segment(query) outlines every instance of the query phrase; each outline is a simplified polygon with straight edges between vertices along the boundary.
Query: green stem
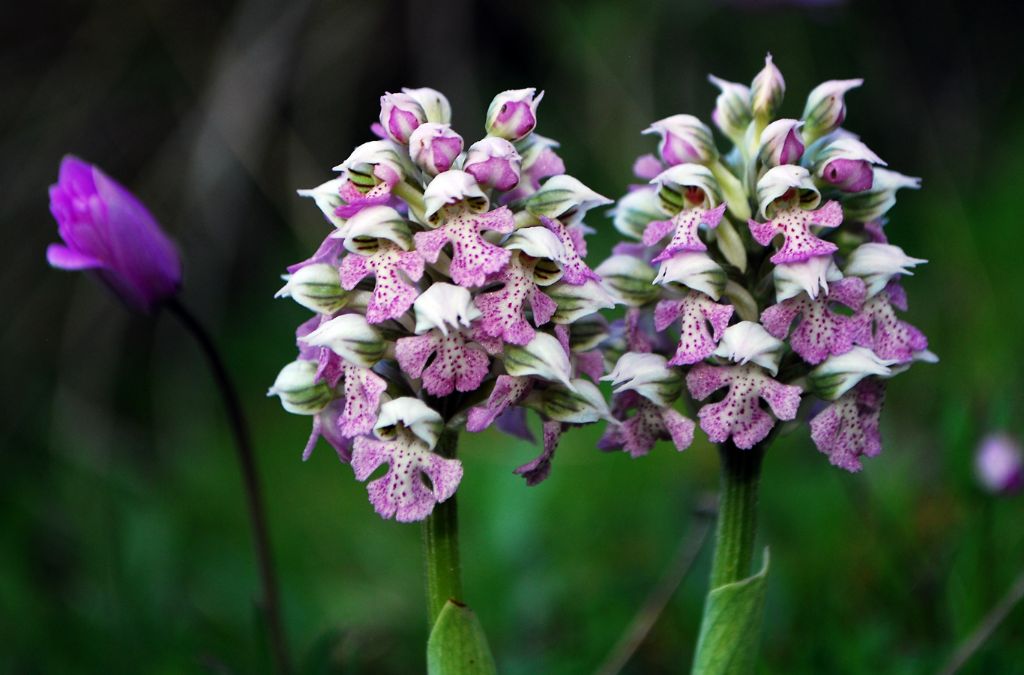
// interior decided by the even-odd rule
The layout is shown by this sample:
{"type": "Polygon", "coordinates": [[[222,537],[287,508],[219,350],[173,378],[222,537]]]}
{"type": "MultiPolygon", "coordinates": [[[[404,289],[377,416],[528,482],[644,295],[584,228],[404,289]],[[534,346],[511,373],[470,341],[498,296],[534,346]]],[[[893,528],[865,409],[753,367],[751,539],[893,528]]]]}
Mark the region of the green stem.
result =
{"type": "Polygon", "coordinates": [[[721,462],[721,491],[716,532],[716,540],[711,573],[711,589],[747,578],[751,572],[757,523],[758,486],[764,449],[764,443],[747,450],[743,450],[728,442],[719,446],[721,462]]]}
{"type": "MultiPolygon", "coordinates": [[[[440,613],[449,599],[463,605],[463,597],[458,539],[458,527],[456,498],[454,495],[447,500],[436,505],[432,514],[424,521],[423,534],[426,574],[428,622],[431,627],[435,624],[440,613]]],[[[446,458],[456,458],[458,437],[457,433],[444,431],[434,452],[446,458]]]]}

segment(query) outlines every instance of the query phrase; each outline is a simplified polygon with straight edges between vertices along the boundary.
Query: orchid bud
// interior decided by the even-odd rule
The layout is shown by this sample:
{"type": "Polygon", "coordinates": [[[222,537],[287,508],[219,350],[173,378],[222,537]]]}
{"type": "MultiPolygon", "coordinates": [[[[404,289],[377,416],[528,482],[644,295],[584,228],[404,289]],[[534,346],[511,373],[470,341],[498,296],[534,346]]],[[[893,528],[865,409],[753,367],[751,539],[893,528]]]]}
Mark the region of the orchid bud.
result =
{"type": "Polygon", "coordinates": [[[463,148],[463,140],[448,124],[432,123],[428,122],[417,127],[409,137],[409,149],[411,158],[414,163],[429,175],[436,175],[450,169],[463,148]]]}
{"type": "Polygon", "coordinates": [[[408,93],[387,93],[381,97],[380,122],[388,137],[396,142],[404,145],[408,144],[412,133],[416,128],[427,121],[426,113],[418,101],[408,93]]]}
{"type": "Polygon", "coordinates": [[[885,377],[891,375],[890,366],[896,364],[896,360],[879,358],[872,350],[865,347],[856,346],[844,354],[830,357],[808,374],[808,381],[816,395],[826,400],[836,400],[865,378],[872,375],[885,377]]]}
{"type": "Polygon", "coordinates": [[[553,382],[559,382],[572,389],[570,381],[572,370],[568,355],[558,339],[546,333],[537,332],[531,341],[523,346],[506,344],[504,352],[505,368],[508,374],[517,377],[533,376],[553,382]]]}
{"type": "Polygon", "coordinates": [[[997,433],[986,436],[979,445],[975,459],[975,467],[978,478],[985,489],[996,494],[1008,494],[1020,491],[1024,484],[1024,462],[1020,443],[1006,433],[997,433]]]}
{"type": "Polygon", "coordinates": [[[654,282],[656,275],[652,266],[643,259],[628,255],[614,255],[603,262],[595,270],[609,291],[618,302],[633,307],[640,307],[656,300],[661,295],[661,290],[654,282]]]}
{"type": "Polygon", "coordinates": [[[609,420],[613,419],[604,396],[596,385],[587,380],[581,378],[572,380],[571,387],[557,386],[548,387],[537,395],[532,407],[546,417],[559,422],[574,424],[588,424],[602,419],[609,420]]]}
{"type": "Polygon", "coordinates": [[[683,378],[677,370],[668,366],[666,357],[651,353],[627,352],[620,357],[611,373],[600,379],[611,382],[615,393],[632,390],[659,406],[669,406],[678,398],[683,386],[683,378]]]}
{"type": "Polygon", "coordinates": [[[297,190],[298,196],[311,198],[327,219],[335,228],[342,229],[347,220],[337,215],[336,210],[345,203],[339,192],[344,179],[340,178],[335,178],[314,188],[297,190]]]}
{"type": "Polygon", "coordinates": [[[431,449],[435,446],[443,429],[443,419],[440,414],[432,409],[419,399],[411,397],[400,397],[382,404],[374,428],[374,433],[379,439],[386,440],[392,438],[398,433],[399,428],[407,430],[424,442],[431,449]]]}
{"type": "Polygon", "coordinates": [[[773,376],[777,374],[780,360],[785,346],[784,342],[770,335],[761,324],[753,321],[742,321],[727,328],[713,354],[741,364],[752,362],[768,370],[773,376]]]}
{"type": "Polygon", "coordinates": [[[416,318],[415,333],[420,335],[435,328],[447,337],[449,328],[456,330],[469,327],[472,321],[480,316],[481,312],[473,303],[470,291],[464,287],[442,282],[435,282],[415,300],[413,307],[416,318]]]}
{"type": "Polygon", "coordinates": [[[822,199],[807,169],[796,165],[782,164],[767,171],[757,182],[756,191],[760,214],[767,219],[771,219],[777,210],[798,206],[805,209],[815,209],[822,199]]]}
{"type": "Polygon", "coordinates": [[[754,78],[751,85],[751,105],[754,116],[763,120],[770,119],[781,104],[785,91],[785,83],[782,75],[778,68],[774,65],[771,54],[767,54],[765,60],[765,66],[754,78]]]}
{"type": "Polygon", "coordinates": [[[561,281],[546,289],[546,294],[557,304],[557,308],[551,319],[555,324],[571,324],[582,317],[591,315],[603,309],[609,309],[615,306],[615,301],[601,283],[588,279],[585,283],[577,285],[561,281]]]}
{"type": "Polygon", "coordinates": [[[441,219],[443,209],[447,207],[462,207],[476,213],[481,213],[487,211],[489,204],[489,200],[472,175],[460,170],[450,170],[437,175],[427,186],[424,192],[425,216],[432,225],[441,219]]]}
{"type": "Polygon", "coordinates": [[[527,88],[518,90],[508,90],[497,95],[492,101],[487,112],[485,129],[489,135],[500,137],[510,141],[518,141],[529,135],[537,125],[536,110],[543,97],[544,91],[535,96],[536,88],[527,88]]]}
{"type": "MultiPolygon", "coordinates": [[[[558,236],[546,227],[538,226],[532,226],[519,229],[511,233],[503,246],[506,250],[521,251],[532,258],[555,263],[565,258],[566,254],[565,248],[558,236]]],[[[562,277],[562,268],[556,264],[552,267],[539,265],[535,272],[534,282],[542,286],[547,286],[554,283],[562,277]]]]}
{"type": "Polygon", "coordinates": [[[823,138],[810,147],[805,156],[805,166],[808,166],[816,178],[845,192],[856,193],[868,190],[872,187],[874,170],[872,165],[885,165],[885,162],[854,136],[840,136],[835,138],[823,138]]]}
{"type": "Polygon", "coordinates": [[[462,169],[472,175],[481,186],[503,191],[512,190],[520,181],[522,159],[511,142],[503,138],[491,136],[479,141],[470,146],[462,169]]]}
{"type": "Polygon", "coordinates": [[[287,283],[276,293],[274,297],[290,297],[302,306],[320,314],[331,314],[343,308],[347,303],[350,294],[341,287],[338,269],[334,266],[326,263],[318,263],[303,266],[293,273],[284,277],[287,283]]]}
{"type": "Polygon", "coordinates": [[[638,241],[642,239],[643,233],[650,222],[664,218],[664,213],[661,208],[657,189],[650,187],[643,187],[632,191],[620,199],[611,212],[613,219],[613,225],[620,233],[638,241]]]}
{"type": "Polygon", "coordinates": [[[567,224],[578,223],[589,209],[614,203],[613,201],[593,191],[577,179],[566,174],[551,177],[526,201],[525,208],[533,215],[538,217],[542,216],[552,219],[558,219],[567,224]]]}
{"type": "Polygon", "coordinates": [[[799,130],[802,124],[799,120],[787,119],[780,119],[769,124],[761,134],[759,148],[759,157],[762,163],[768,167],[798,163],[804,151],[804,147],[799,130]]]}
{"type": "Polygon", "coordinates": [[[385,174],[395,180],[400,180],[405,174],[403,164],[407,164],[408,160],[403,160],[396,151],[394,145],[388,141],[379,140],[364,143],[356,147],[345,161],[333,168],[342,173],[341,179],[351,181],[359,189],[364,192],[378,184],[385,174]]]}
{"type": "Polygon", "coordinates": [[[729,139],[738,145],[742,140],[746,130],[752,120],[753,115],[751,107],[751,90],[745,85],[728,81],[709,75],[709,81],[720,90],[712,116],[712,120],[715,124],[729,139]]]}
{"type": "Polygon", "coordinates": [[[421,107],[425,114],[427,123],[451,124],[451,109],[448,99],[436,89],[425,88],[403,88],[403,93],[413,98],[421,107]]]}
{"type": "Polygon", "coordinates": [[[888,212],[896,202],[896,192],[902,188],[919,189],[921,183],[920,178],[906,176],[896,172],[876,167],[873,171],[873,181],[870,188],[843,200],[843,210],[847,219],[863,222],[869,222],[880,218],[888,212]]]}
{"type": "Polygon", "coordinates": [[[364,255],[370,255],[378,250],[381,240],[391,241],[403,250],[411,250],[413,243],[412,233],[404,217],[391,207],[379,205],[365,207],[349,219],[345,228],[328,235],[333,238],[343,238],[346,250],[364,255]]]}
{"type": "Polygon", "coordinates": [[[907,256],[901,248],[893,245],[877,243],[865,243],[856,248],[848,257],[845,274],[849,276],[857,276],[863,278],[867,285],[868,297],[874,296],[884,288],[895,275],[912,275],[911,268],[928,261],[907,256]]]}
{"type": "Polygon", "coordinates": [[[711,170],[703,165],[688,163],[671,167],[652,179],[651,183],[658,186],[658,195],[661,210],[673,216],[683,210],[698,207],[707,209],[715,207],[722,201],[717,182],[711,170]]]}
{"type": "Polygon", "coordinates": [[[386,350],[387,344],[378,330],[368,323],[364,316],[357,314],[343,314],[324,323],[300,340],[310,345],[328,348],[348,363],[365,368],[370,368],[382,358],[386,350]]]}
{"type": "Polygon", "coordinates": [[[653,123],[648,129],[644,130],[643,134],[658,134],[661,138],[658,148],[662,160],[669,165],[688,163],[705,164],[718,158],[718,151],[714,144],[711,130],[697,118],[691,115],[677,114],[653,123]]]}
{"type": "Polygon", "coordinates": [[[840,126],[846,117],[845,95],[847,91],[860,86],[863,82],[862,78],[849,80],[833,80],[824,82],[813,89],[809,94],[802,117],[804,124],[805,137],[811,141],[827,134],[840,126]]]}
{"type": "Polygon", "coordinates": [[[289,413],[304,415],[315,415],[325,408],[335,397],[326,382],[316,380],[318,365],[316,361],[298,360],[285,366],[279,373],[273,385],[268,391],[268,396],[278,396],[284,409],[289,413]]]}
{"type": "Polygon", "coordinates": [[[684,251],[675,254],[670,258],[662,262],[654,283],[663,285],[671,283],[678,283],[706,294],[716,300],[720,298],[727,282],[727,276],[724,270],[708,256],[706,252],[684,251]]]}

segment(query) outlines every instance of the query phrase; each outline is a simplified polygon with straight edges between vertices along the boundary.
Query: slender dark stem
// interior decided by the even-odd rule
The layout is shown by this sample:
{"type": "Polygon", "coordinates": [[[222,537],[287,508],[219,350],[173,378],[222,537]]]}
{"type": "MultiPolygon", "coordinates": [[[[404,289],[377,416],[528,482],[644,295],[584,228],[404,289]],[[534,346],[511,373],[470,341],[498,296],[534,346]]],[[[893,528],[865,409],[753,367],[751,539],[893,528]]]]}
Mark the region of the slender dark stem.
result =
{"type": "Polygon", "coordinates": [[[621,671],[648,635],[677,589],[687,575],[703,546],[710,528],[710,520],[707,513],[699,511],[686,534],[681,540],[673,559],[636,614],[625,632],[615,645],[603,663],[595,671],[597,675],[615,675],[621,671]]]}
{"type": "Polygon", "coordinates": [[[258,604],[265,620],[272,657],[279,675],[289,675],[291,671],[286,638],[281,613],[278,588],[269,539],[269,532],[259,476],[249,430],[236,388],[211,337],[196,317],[175,298],[166,303],[167,307],[181,322],[198,343],[205,356],[224,403],[235,442],[236,452],[242,476],[262,590],[262,597],[258,604]]]}
{"type": "Polygon", "coordinates": [[[758,486],[764,449],[763,443],[748,450],[743,450],[728,442],[719,446],[721,462],[721,492],[711,577],[711,589],[749,577],[753,554],[757,523],[758,486]]]}
{"type": "MultiPolygon", "coordinates": [[[[452,600],[461,604],[463,593],[461,579],[461,569],[458,539],[458,525],[456,497],[452,496],[447,500],[436,505],[432,514],[424,521],[423,532],[426,578],[428,621],[429,627],[433,626],[447,601],[452,600]]],[[[434,452],[446,458],[454,458],[457,451],[457,434],[446,431],[442,435],[434,452]]]]}
{"type": "Polygon", "coordinates": [[[1008,591],[988,613],[970,635],[961,643],[940,672],[941,675],[952,675],[958,672],[967,662],[985,643],[1002,623],[1013,609],[1024,597],[1024,572],[1021,572],[1008,591]]]}

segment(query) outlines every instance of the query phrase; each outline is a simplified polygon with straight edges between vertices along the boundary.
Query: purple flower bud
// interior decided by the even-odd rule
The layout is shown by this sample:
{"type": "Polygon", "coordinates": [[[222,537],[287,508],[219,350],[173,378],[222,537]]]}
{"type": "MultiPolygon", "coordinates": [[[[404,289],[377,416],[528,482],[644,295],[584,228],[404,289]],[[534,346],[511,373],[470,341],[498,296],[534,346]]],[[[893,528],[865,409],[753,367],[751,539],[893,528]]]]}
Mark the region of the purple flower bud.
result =
{"type": "Polygon", "coordinates": [[[660,135],[659,153],[664,162],[671,166],[686,163],[706,164],[718,157],[710,129],[697,118],[691,115],[679,114],[655,122],[643,132],[647,134],[656,133],[660,135]]]}
{"type": "Polygon", "coordinates": [[[132,309],[150,313],[161,303],[177,293],[181,280],[181,262],[173,244],[144,205],[126,189],[96,167],[68,154],[61,162],[58,182],[50,187],[50,209],[59,226],[58,231],[65,244],[51,244],[46,251],[50,266],[68,270],[96,270],[100,278],[132,309]]]}
{"type": "Polygon", "coordinates": [[[800,136],[799,129],[802,124],[799,120],[787,119],[780,119],[768,125],[761,134],[759,155],[761,160],[766,166],[771,167],[787,164],[797,164],[804,152],[804,145],[800,136]]]}
{"type": "Polygon", "coordinates": [[[1019,491],[1024,485],[1024,463],[1022,463],[1022,451],[1020,443],[1005,433],[996,433],[986,436],[979,445],[975,459],[975,466],[978,478],[986,490],[998,494],[1009,494],[1019,491]]]}
{"type": "Polygon", "coordinates": [[[427,121],[427,116],[422,106],[413,96],[407,93],[387,93],[381,97],[380,122],[389,138],[401,144],[408,144],[412,133],[417,127],[427,121]]]}
{"type": "Polygon", "coordinates": [[[543,92],[535,96],[535,88],[527,88],[518,90],[510,90],[500,93],[492,101],[487,112],[486,130],[489,135],[496,136],[512,141],[517,141],[523,139],[533,131],[537,124],[536,111],[543,96],[543,92]]]}
{"type": "Polygon", "coordinates": [[[480,185],[503,191],[510,190],[519,183],[521,170],[521,158],[512,143],[500,137],[488,137],[473,144],[468,151],[463,170],[472,175],[480,185]]]}
{"type": "Polygon", "coordinates": [[[845,192],[856,193],[871,189],[873,182],[873,169],[871,163],[866,160],[858,160],[838,158],[827,163],[822,172],[822,179],[845,192]]]}
{"type": "Polygon", "coordinates": [[[425,123],[416,128],[409,137],[409,149],[411,158],[419,167],[432,176],[449,170],[458,156],[462,152],[463,140],[459,134],[452,130],[448,124],[434,123],[425,123]]]}

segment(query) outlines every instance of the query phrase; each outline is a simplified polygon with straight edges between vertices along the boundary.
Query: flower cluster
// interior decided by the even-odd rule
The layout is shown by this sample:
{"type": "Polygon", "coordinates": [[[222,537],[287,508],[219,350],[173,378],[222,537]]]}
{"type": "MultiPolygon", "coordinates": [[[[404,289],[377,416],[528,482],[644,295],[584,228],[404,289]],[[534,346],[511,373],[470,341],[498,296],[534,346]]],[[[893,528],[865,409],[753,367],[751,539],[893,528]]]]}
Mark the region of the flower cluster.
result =
{"type": "Polygon", "coordinates": [[[880,452],[878,422],[887,379],[917,360],[934,361],[924,335],[897,315],[908,308],[900,278],[921,262],[888,242],[884,219],[899,189],[918,186],[919,181],[894,172],[856,136],[841,127],[846,115],[844,95],[861,80],[827,81],[810,92],[801,119],[773,119],[783,100],[785,81],[769,56],[750,86],[709,78],[721,90],[711,119],[733,146],[723,154],[716,146],[711,129],[694,116],[679,114],[656,122],[645,132],[659,136],[658,154],[639,157],[633,169],[645,181],[620,199],[614,211],[615,228],[633,241],[621,243],[597,270],[615,297],[629,307],[624,323],[608,347],[617,362],[609,376],[616,393],[612,411],[621,424],[610,426],[601,443],[605,450],[622,449],[634,456],[646,454],[658,438],[671,439],[680,452],[692,442],[695,424],[673,407],[686,389],[695,401],[705,402],[696,415],[711,441],[748,449],[765,440],[779,421],[795,420],[805,393],[825,401],[810,423],[811,438],[833,464],[854,472],[861,468],[861,458],[880,452]]]}
{"type": "Polygon", "coordinates": [[[614,305],[598,276],[583,261],[586,251],[584,217],[589,209],[611,203],[565,172],[554,141],[534,133],[541,97],[534,89],[507,91],[496,96],[486,113],[486,137],[467,146],[451,126],[450,104],[440,92],[422,87],[382,96],[379,123],[372,126],[379,139],[362,144],[338,167],[339,177],[300,194],[313,198],[333,228],[312,257],[291,267],[281,292],[316,314],[297,329],[298,359],[284,367],[271,389],[289,412],[313,416],[313,430],[303,457],[324,437],[363,482],[384,464],[388,472],[367,485],[371,503],[381,516],[407,522],[422,519],[456,491],[463,471],[441,436],[463,429],[476,433],[493,425],[509,434],[531,438],[525,419],[526,409],[538,410],[543,420],[543,453],[516,471],[531,485],[546,478],[563,427],[611,417],[595,381],[602,376],[603,358],[593,349],[607,334],[597,310],[614,305]]]}

